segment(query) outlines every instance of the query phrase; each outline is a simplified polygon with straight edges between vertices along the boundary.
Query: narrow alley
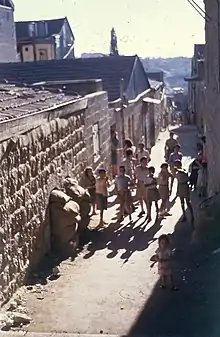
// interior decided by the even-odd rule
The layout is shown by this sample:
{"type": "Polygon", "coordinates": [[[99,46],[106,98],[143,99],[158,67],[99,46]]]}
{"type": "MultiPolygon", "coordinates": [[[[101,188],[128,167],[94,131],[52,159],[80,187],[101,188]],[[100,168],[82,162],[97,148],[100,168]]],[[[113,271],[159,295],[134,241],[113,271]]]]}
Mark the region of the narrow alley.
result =
{"type": "MultiPolygon", "coordinates": [[[[203,288],[209,274],[209,282],[213,282],[212,269],[213,265],[206,256],[204,260],[205,253],[198,256],[192,249],[191,239],[192,233],[190,224],[180,222],[181,212],[179,201],[175,199],[175,188],[174,194],[171,198],[170,211],[172,215],[161,222],[146,224],[145,218],[137,218],[138,210],[136,211],[133,223],[128,223],[126,219],[122,224],[118,224],[116,215],[117,206],[114,202],[114,196],[109,199],[110,207],[106,214],[109,225],[104,231],[92,231],[90,241],[73,262],[65,260],[61,265],[61,277],[57,280],[44,285],[43,296],[27,291],[27,305],[33,319],[28,329],[29,333],[39,333],[39,337],[44,333],[67,333],[84,335],[97,334],[140,336],[212,336],[211,332],[216,327],[210,326],[209,317],[215,318],[207,299],[213,299],[214,284],[205,289],[203,288]],[[162,291],[158,286],[157,266],[151,267],[151,259],[157,247],[157,239],[162,233],[170,234],[172,246],[176,249],[174,265],[174,275],[179,291],[173,293],[168,290],[162,291]]],[[[196,140],[196,132],[194,128],[185,126],[175,130],[178,135],[184,157],[183,166],[187,167],[192,157],[196,140]]],[[[152,164],[158,169],[163,159],[164,143],[169,133],[163,132],[152,152],[152,164]]]]}

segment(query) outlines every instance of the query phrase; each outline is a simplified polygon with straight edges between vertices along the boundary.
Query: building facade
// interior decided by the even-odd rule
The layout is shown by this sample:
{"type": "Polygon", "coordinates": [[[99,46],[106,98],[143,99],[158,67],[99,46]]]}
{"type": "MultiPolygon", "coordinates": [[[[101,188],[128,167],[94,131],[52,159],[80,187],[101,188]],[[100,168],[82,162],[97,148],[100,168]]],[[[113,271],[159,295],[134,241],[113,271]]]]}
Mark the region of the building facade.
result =
{"type": "Polygon", "coordinates": [[[207,14],[207,18],[205,24],[205,36],[206,40],[205,53],[205,102],[204,129],[207,141],[208,178],[208,192],[210,196],[220,191],[220,177],[219,173],[220,165],[220,134],[219,130],[220,122],[220,49],[220,8],[219,1],[213,0],[205,0],[205,10],[207,14]]]}
{"type": "Polygon", "coordinates": [[[59,59],[74,58],[74,43],[75,39],[69,23],[67,17],[64,18],[40,21],[28,21],[16,22],[16,28],[17,48],[20,56],[20,60],[23,62],[39,61],[48,60],[59,59]]]}
{"type": "Polygon", "coordinates": [[[205,49],[205,44],[194,44],[194,54],[192,58],[191,65],[191,76],[184,79],[188,82],[188,96],[189,112],[191,117],[191,121],[196,124],[198,129],[200,133],[203,133],[204,125],[203,118],[204,120],[205,97],[204,71],[205,49]]]}
{"type": "Polygon", "coordinates": [[[12,1],[8,0],[0,0],[0,62],[16,62],[17,60],[16,39],[15,31],[14,12],[14,5],[12,1]]]}

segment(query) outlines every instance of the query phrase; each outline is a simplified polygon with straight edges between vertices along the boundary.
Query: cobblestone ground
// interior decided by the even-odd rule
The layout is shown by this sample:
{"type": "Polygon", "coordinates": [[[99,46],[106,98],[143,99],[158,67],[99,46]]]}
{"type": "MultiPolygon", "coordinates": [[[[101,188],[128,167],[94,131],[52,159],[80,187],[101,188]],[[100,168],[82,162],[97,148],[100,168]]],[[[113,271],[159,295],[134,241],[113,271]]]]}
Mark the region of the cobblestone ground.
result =
{"type": "MultiPolygon", "coordinates": [[[[217,281],[213,276],[214,257],[210,258],[205,252],[197,252],[191,243],[192,232],[190,224],[179,222],[181,211],[178,199],[171,202],[171,216],[160,222],[146,224],[145,218],[138,219],[139,208],[134,215],[133,222],[129,223],[127,219],[121,224],[117,224],[117,207],[112,196],[109,201],[109,209],[106,213],[106,219],[110,225],[103,231],[95,231],[91,233],[90,241],[74,261],[64,261],[61,265],[62,276],[57,280],[45,286],[45,292],[43,298],[33,294],[28,295],[28,305],[34,321],[29,328],[30,332],[50,333],[103,334],[155,337],[204,336],[220,336],[216,333],[218,326],[212,322],[218,322],[219,311],[213,300],[220,292],[217,281]],[[157,238],[163,233],[170,234],[172,244],[176,251],[176,255],[174,263],[174,276],[180,291],[174,292],[159,289],[158,284],[157,266],[151,267],[150,259],[154,254],[157,244],[157,238]]],[[[190,127],[183,127],[177,130],[184,155],[184,166],[188,165],[194,152],[194,146],[196,142],[196,134],[194,129],[190,127]]],[[[163,159],[163,153],[164,143],[168,133],[163,132],[152,152],[152,164],[158,169],[163,159]]],[[[93,226],[98,222],[94,219],[93,226]]],[[[170,200],[175,198],[175,193],[170,200]]]]}

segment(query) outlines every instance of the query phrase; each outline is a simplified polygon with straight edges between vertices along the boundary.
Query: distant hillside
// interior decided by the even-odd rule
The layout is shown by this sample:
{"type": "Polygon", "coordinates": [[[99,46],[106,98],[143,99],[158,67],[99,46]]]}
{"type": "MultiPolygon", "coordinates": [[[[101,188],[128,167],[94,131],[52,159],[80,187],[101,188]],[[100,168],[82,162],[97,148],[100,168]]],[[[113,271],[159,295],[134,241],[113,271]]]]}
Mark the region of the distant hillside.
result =
{"type": "Polygon", "coordinates": [[[183,57],[175,57],[173,58],[148,58],[142,59],[143,64],[145,69],[150,72],[153,71],[163,71],[164,75],[165,81],[168,87],[172,88],[177,87],[181,87],[187,90],[188,86],[186,82],[184,81],[184,77],[189,76],[191,71],[191,58],[183,57]]]}

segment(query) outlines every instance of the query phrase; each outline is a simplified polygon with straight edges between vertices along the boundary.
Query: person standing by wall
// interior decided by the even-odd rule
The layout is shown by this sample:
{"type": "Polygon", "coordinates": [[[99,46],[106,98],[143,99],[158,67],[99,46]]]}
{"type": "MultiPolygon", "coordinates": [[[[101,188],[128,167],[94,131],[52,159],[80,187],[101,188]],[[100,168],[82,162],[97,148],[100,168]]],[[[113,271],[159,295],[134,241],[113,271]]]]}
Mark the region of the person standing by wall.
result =
{"type": "Polygon", "coordinates": [[[116,131],[112,131],[111,134],[111,157],[112,173],[113,179],[118,173],[118,152],[119,142],[118,135],[116,131]]]}

